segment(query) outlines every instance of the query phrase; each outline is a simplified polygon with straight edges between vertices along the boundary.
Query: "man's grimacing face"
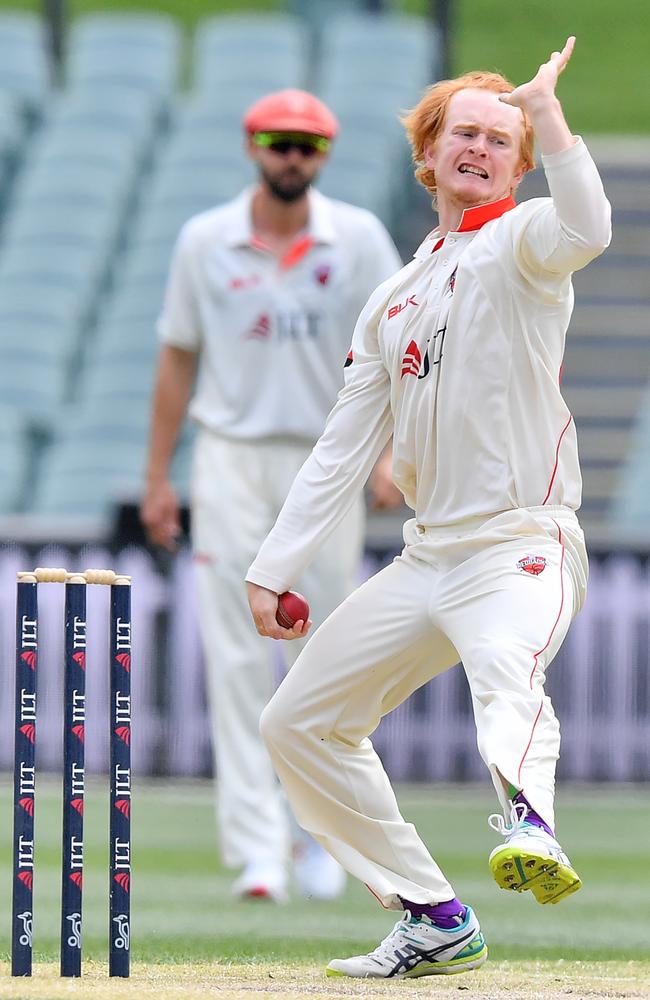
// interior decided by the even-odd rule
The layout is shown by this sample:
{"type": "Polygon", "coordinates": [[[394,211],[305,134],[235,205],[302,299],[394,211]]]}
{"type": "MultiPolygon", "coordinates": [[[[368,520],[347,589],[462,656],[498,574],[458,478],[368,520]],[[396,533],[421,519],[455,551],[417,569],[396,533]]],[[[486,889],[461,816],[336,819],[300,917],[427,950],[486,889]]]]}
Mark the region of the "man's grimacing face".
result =
{"type": "Polygon", "coordinates": [[[464,208],[490,203],[512,194],[523,174],[520,159],[520,145],[523,127],[522,113],[519,109],[499,101],[497,94],[485,90],[470,88],[456,92],[450,99],[443,128],[435,141],[425,146],[425,165],[435,171],[438,203],[442,206],[445,202],[464,208]]]}

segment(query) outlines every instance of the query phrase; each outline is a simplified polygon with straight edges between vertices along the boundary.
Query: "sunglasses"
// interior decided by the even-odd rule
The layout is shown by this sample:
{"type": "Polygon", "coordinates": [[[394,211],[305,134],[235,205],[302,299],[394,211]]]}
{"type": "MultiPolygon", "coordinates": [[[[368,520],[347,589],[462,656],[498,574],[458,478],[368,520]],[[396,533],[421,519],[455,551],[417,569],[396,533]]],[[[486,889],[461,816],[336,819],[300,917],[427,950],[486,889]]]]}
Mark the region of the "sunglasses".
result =
{"type": "Polygon", "coordinates": [[[280,155],[287,155],[293,150],[297,150],[304,158],[309,158],[319,153],[324,153],[328,151],[330,146],[330,140],[325,137],[304,133],[266,132],[257,132],[252,137],[253,143],[259,147],[266,148],[280,155]]]}

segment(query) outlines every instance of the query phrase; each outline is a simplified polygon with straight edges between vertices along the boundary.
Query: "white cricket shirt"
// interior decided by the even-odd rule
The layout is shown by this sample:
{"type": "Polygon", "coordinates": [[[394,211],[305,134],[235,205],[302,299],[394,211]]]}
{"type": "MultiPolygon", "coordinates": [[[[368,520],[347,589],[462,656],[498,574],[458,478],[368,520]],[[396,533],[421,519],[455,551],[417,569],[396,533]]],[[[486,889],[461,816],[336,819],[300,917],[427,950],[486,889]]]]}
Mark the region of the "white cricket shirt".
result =
{"type": "Polygon", "coordinates": [[[342,365],[359,312],[374,288],[402,266],[395,247],[383,224],[367,210],[332,200],[311,189],[309,196],[309,226],[281,261],[262,246],[251,228],[252,187],[230,202],[191,218],[181,231],[173,257],[165,301],[158,327],[162,342],[200,353],[197,386],[188,412],[200,424],[229,439],[254,440],[277,437],[314,443],[319,436],[343,382],[342,365]]]}
{"type": "Polygon", "coordinates": [[[582,497],[575,427],[559,387],[566,332],[574,303],[570,275],[604,250],[610,239],[610,209],[596,168],[581,138],[570,148],[542,159],[552,197],[534,199],[517,206],[511,198],[465,211],[459,229],[440,239],[435,229],[418,249],[413,260],[374,291],[355,328],[346,382],[318,443],[296,479],[278,519],[251,568],[246,579],[279,592],[291,585],[350,505],[393,431],[393,475],[418,523],[429,526],[460,525],[469,518],[485,518],[510,509],[551,504],[576,510],[582,497]]]}

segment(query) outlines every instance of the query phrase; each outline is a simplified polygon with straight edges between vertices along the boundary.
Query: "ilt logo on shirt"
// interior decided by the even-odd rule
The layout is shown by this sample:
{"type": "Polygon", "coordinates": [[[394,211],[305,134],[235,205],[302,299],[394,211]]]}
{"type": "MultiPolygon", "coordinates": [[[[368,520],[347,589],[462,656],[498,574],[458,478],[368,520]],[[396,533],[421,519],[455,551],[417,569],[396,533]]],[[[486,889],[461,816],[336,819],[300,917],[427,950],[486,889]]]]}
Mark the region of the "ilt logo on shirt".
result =
{"type": "Polygon", "coordinates": [[[252,327],[246,334],[246,339],[267,340],[271,333],[271,317],[267,314],[261,314],[256,320],[252,327]]]}
{"type": "Polygon", "coordinates": [[[431,367],[439,365],[443,355],[442,351],[446,330],[446,326],[436,331],[433,337],[428,339],[424,357],[415,341],[411,340],[407,346],[401,364],[401,378],[407,375],[415,376],[419,380],[426,378],[430,371],[431,367]]]}

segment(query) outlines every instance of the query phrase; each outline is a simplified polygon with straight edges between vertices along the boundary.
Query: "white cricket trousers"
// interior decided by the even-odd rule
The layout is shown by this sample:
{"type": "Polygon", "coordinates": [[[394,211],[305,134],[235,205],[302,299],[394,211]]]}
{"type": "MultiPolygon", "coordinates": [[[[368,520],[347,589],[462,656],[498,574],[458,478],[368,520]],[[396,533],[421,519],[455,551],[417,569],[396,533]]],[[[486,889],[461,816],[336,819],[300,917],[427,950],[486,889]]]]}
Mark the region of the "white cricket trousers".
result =
{"type": "MultiPolygon", "coordinates": [[[[211,720],[216,782],[218,829],[223,862],[231,868],[262,860],[287,861],[290,850],[290,831],[286,803],[259,732],[259,718],[274,689],[274,642],[258,636],[248,606],[244,576],[273,524],[296,474],[312,449],[310,445],[286,441],[242,442],[227,440],[202,428],[195,444],[191,498],[192,532],[200,622],[211,720]]],[[[308,595],[314,624],[319,624],[352,591],[358,581],[364,526],[364,511],[362,499],[296,588],[308,595]]],[[[293,663],[304,643],[299,640],[282,644],[288,666],[293,663]]]]}
{"type": "MultiPolygon", "coordinates": [[[[434,903],[454,898],[454,891],[411,824],[402,819],[390,782],[368,736],[385,716],[429,680],[462,660],[472,697],[479,751],[491,774],[502,808],[508,805],[507,783],[524,792],[532,807],[553,826],[554,771],[559,751],[559,726],[544,688],[545,670],[559,648],[573,617],[584,601],[587,563],[583,536],[574,513],[568,509],[543,507],[515,510],[452,529],[425,528],[410,520],[404,527],[405,549],[395,560],[348,597],[312,637],[262,715],[261,731],[298,822],[389,909],[403,909],[398,896],[416,903],[434,903]]],[[[420,751],[435,754],[434,739],[420,751]]]]}

